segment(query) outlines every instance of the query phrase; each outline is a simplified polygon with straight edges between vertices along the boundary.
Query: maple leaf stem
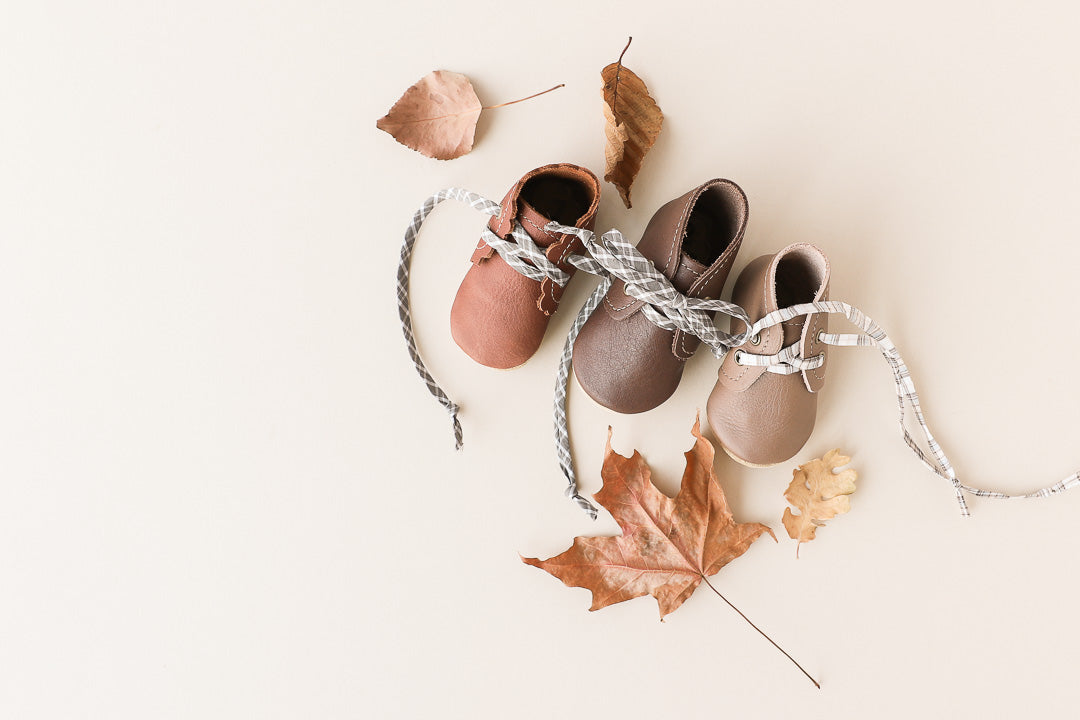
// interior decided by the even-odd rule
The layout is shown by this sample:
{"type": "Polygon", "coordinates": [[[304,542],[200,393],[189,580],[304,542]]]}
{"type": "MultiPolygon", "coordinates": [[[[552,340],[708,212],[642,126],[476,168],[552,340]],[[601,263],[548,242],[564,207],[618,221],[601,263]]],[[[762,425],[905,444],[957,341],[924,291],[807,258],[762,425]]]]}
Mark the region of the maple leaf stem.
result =
{"type": "Polygon", "coordinates": [[[525,101],[542,95],[560,88],[565,87],[565,83],[562,83],[549,89],[523,98],[513,101],[503,103],[491,106],[483,106],[482,109],[494,109],[503,107],[525,101]]]}
{"type": "Polygon", "coordinates": [[[714,592],[752,627],[758,632],[786,657],[819,689],[821,689],[820,684],[790,655],[757,626],[743,613],[712,585],[706,577],[702,575],[702,579],[714,592]]]}

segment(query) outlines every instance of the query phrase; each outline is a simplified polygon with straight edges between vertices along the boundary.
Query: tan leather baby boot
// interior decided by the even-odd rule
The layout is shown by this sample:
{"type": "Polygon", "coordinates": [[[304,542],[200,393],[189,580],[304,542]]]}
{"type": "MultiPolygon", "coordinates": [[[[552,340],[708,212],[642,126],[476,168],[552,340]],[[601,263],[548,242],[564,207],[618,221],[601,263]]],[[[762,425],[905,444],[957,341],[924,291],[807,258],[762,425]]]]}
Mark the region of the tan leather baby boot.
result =
{"type": "MultiPolygon", "coordinates": [[[[827,331],[827,314],[815,313],[794,318],[765,329],[741,346],[727,353],[718,373],[718,380],[708,400],[707,413],[713,432],[729,456],[748,467],[765,467],[786,461],[795,455],[809,439],[815,424],[818,396],[825,379],[826,345],[821,342],[821,335],[827,331]],[[805,369],[795,369],[800,365],[818,365],[805,369]]],[[[742,271],[734,287],[732,301],[743,307],[753,323],[777,309],[828,299],[830,269],[827,257],[818,247],[803,243],[788,246],[774,255],[756,258],[742,271]]],[[[741,320],[733,320],[732,332],[745,332],[747,328],[741,320]]]]}
{"type": "MultiPolygon", "coordinates": [[[[459,288],[452,306],[450,323],[453,339],[468,355],[482,365],[502,369],[513,368],[526,362],[539,348],[551,316],[557,308],[564,288],[546,276],[540,281],[526,277],[513,268],[481,238],[471,258],[472,264],[459,288]]],[[[497,237],[507,239],[517,222],[547,258],[566,274],[572,275],[575,269],[565,261],[572,254],[582,252],[582,243],[576,236],[549,232],[543,228],[551,221],[588,230],[593,230],[600,194],[599,182],[591,170],[572,164],[552,164],[529,171],[513,186],[500,203],[499,215],[491,218],[488,227],[497,237]]]]}
{"type": "MultiPolygon", "coordinates": [[[[582,328],[574,344],[572,361],[575,375],[584,391],[601,405],[621,413],[640,413],[657,407],[673,394],[681,379],[684,365],[700,344],[698,338],[683,331],[661,329],[641,311],[646,302],[627,295],[625,282],[616,279],[601,303],[582,328]]],[[[636,249],[686,297],[711,300],[719,298],[744,235],[749,213],[746,196],[735,182],[714,178],[664,205],[653,215],[636,249]]]]}

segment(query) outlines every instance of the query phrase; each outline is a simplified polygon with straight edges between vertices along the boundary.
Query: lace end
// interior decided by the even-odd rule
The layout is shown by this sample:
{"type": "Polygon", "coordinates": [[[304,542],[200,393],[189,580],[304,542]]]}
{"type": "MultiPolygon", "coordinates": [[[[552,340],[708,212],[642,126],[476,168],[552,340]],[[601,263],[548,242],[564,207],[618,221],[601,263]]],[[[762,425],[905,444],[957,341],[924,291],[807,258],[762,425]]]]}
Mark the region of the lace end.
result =
{"type": "Polygon", "coordinates": [[[463,446],[463,432],[461,424],[458,418],[459,406],[452,402],[447,408],[452,424],[452,431],[455,442],[455,450],[460,451],[463,446]]]}
{"type": "Polygon", "coordinates": [[[957,501],[960,507],[961,516],[965,518],[970,517],[971,514],[962,490],[957,489],[956,493],[957,501]]]}
{"type": "Polygon", "coordinates": [[[582,510],[589,515],[590,519],[595,521],[598,516],[598,511],[592,503],[578,493],[576,486],[572,484],[567,487],[566,492],[566,496],[582,510]]]}

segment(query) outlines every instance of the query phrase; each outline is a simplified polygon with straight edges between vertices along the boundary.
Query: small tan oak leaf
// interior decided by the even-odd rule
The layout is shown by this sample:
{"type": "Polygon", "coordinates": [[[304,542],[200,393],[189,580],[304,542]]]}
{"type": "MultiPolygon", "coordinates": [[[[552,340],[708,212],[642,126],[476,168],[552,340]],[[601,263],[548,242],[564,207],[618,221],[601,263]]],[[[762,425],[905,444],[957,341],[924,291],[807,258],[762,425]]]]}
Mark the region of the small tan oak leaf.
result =
{"type": "Polygon", "coordinates": [[[550,559],[522,558],[524,563],[543,569],[568,585],[592,591],[592,611],[639,596],[652,595],[658,602],[661,619],[686,601],[701,582],[744,553],[763,532],[776,537],[764,524],[735,522],[713,468],[714,448],[700,433],[700,422],[696,420],[692,430],[695,445],[685,453],[686,465],[679,493],[671,499],[652,483],[650,469],[638,451],[628,458],[612,451],[610,427],[602,470],[603,487],[594,497],[617,521],[623,534],[613,537],[577,537],[570,549],[550,559]]]}
{"type": "Polygon", "coordinates": [[[393,136],[400,143],[426,156],[441,160],[450,160],[468,153],[473,147],[476,124],[483,107],[469,79],[463,74],[442,70],[436,70],[426,75],[408,89],[384,117],[377,121],[377,127],[393,136]]]}
{"type": "Polygon", "coordinates": [[[618,61],[603,68],[602,72],[606,143],[605,148],[605,180],[615,184],[626,207],[631,208],[631,187],[641,168],[644,157],[654,144],[661,130],[664,116],[643,82],[632,70],[622,65],[622,56],[618,61]]]}
{"type": "Polygon", "coordinates": [[[857,472],[852,469],[835,472],[838,468],[850,464],[850,457],[842,455],[837,448],[826,453],[823,458],[811,460],[793,471],[793,479],[784,494],[789,503],[799,511],[798,515],[793,514],[790,508],[786,508],[782,520],[790,538],[797,540],[796,556],[801,544],[814,539],[818,527],[824,526],[824,521],[850,510],[850,495],[856,491],[857,472]]]}

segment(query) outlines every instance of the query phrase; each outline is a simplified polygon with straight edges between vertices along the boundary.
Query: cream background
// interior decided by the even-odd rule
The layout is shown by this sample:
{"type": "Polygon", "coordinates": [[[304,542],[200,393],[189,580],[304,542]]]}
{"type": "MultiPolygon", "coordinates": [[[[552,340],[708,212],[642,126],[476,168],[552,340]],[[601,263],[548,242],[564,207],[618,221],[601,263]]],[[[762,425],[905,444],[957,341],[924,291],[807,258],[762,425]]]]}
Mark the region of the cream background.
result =
{"type": "MultiPolygon", "coordinates": [[[[659,204],[714,175],[736,179],[751,198],[751,231],[738,265],[797,240],[820,243],[834,263],[834,297],[858,304],[887,329],[908,358],[933,427],[967,482],[1019,492],[1062,479],[1080,465],[1075,278],[1080,257],[1080,108],[1078,16],[1071,3],[932,2],[510,3],[5,3],[0,17],[0,717],[15,718],[994,717],[1067,716],[1075,706],[1080,622],[1075,528],[1080,492],[1039,502],[972,501],[973,518],[961,520],[948,487],[921,468],[898,437],[889,371],[873,350],[836,351],[816,432],[799,461],[842,445],[862,476],[851,514],[833,521],[796,561],[792,541],[760,542],[715,578],[720,589],[824,683],[820,693],[712,594],[702,590],[661,625],[651,598],[588,614],[588,596],[518,562],[517,553],[545,556],[562,551],[574,535],[615,530],[610,517],[593,524],[564,500],[550,441],[550,395],[563,335],[595,280],[576,279],[539,355],[513,373],[476,367],[450,341],[447,312],[483,218],[461,206],[439,208],[419,241],[414,276],[416,329],[433,371],[464,408],[465,451],[453,453],[446,420],[407,362],[394,309],[393,277],[402,231],[415,207],[433,190],[457,184],[496,198],[527,168],[564,160],[603,169],[599,72],[634,34],[626,62],[650,84],[667,120],[626,211],[607,185],[599,222],[635,236],[659,204]],[[409,84],[436,67],[467,73],[488,105],[566,82],[558,93],[483,115],[474,153],[445,164],[398,146],[373,125],[409,84]]],[[[586,491],[594,492],[607,424],[619,451],[642,450],[666,491],[676,490],[691,423],[714,381],[716,362],[699,352],[674,399],[644,416],[617,417],[571,390],[573,435],[586,491]]],[[[717,465],[737,518],[779,525],[790,466],[752,472],[722,460],[717,465]]]]}

